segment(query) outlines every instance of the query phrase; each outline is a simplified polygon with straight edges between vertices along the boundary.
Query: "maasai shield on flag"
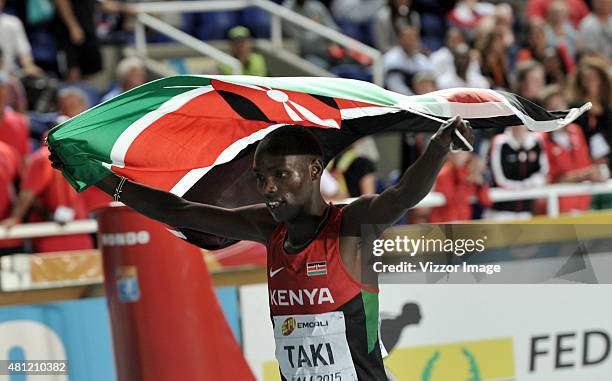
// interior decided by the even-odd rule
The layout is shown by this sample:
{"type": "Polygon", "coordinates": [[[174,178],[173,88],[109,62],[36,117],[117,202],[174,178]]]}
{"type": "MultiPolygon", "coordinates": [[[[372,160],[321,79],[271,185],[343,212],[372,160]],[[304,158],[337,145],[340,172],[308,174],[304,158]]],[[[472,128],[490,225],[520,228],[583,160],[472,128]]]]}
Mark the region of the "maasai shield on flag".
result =
{"type": "MultiPolygon", "coordinates": [[[[152,81],[101,104],[65,122],[51,131],[47,143],[65,163],[64,175],[75,189],[82,191],[112,172],[149,186],[171,192],[189,200],[226,207],[235,207],[263,202],[256,190],[250,162],[256,145],[268,132],[285,125],[300,125],[313,132],[323,147],[326,162],[360,137],[380,132],[397,131],[436,131],[442,121],[458,114],[470,121],[473,128],[493,128],[524,124],[533,131],[551,131],[572,122],[590,106],[559,112],[549,112],[530,102],[511,93],[479,89],[449,89],[418,96],[406,96],[385,90],[371,83],[340,78],[268,78],[249,76],[174,76],[152,81]]],[[[201,247],[211,249],[226,247],[235,241],[183,229],[173,233],[201,247]]]]}

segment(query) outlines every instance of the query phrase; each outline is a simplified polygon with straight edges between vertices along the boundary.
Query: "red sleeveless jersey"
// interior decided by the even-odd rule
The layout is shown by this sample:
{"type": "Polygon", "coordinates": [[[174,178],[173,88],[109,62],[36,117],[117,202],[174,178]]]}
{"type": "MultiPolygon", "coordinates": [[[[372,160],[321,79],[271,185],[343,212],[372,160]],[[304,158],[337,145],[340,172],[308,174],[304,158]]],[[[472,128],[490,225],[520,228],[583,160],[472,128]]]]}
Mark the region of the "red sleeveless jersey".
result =
{"type": "MultiPolygon", "coordinates": [[[[319,232],[313,241],[302,251],[296,254],[288,254],[284,248],[287,231],[284,224],[280,224],[273,232],[269,241],[267,251],[269,300],[271,315],[312,314],[327,312],[336,310],[359,294],[364,286],[353,279],[344,266],[340,253],[340,230],[342,215],[342,209],[332,204],[324,227],[319,232]]],[[[370,292],[379,292],[370,288],[370,292]]]]}
{"type": "Polygon", "coordinates": [[[267,246],[269,302],[276,344],[276,354],[283,381],[308,381],[322,379],[345,381],[386,381],[378,330],[378,290],[370,289],[353,279],[344,266],[340,253],[340,231],[343,209],[332,204],[323,227],[309,245],[299,253],[289,255],[283,247],[288,231],[282,223],[273,231],[267,246]]]}

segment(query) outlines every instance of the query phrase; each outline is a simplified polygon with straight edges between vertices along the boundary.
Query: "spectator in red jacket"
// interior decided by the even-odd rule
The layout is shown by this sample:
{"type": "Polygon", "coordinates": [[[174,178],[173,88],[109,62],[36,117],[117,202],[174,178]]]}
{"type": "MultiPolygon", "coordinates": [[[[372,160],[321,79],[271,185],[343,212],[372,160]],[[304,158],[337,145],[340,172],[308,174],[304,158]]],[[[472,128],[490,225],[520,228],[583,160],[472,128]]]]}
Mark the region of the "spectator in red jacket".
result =
{"type": "MultiPolygon", "coordinates": [[[[550,6],[555,0],[528,0],[525,12],[526,17],[528,21],[535,19],[545,20],[550,6]]],[[[584,0],[564,0],[566,6],[569,11],[569,18],[575,28],[577,27],[582,19],[589,14],[589,10],[584,0]]]]}
{"type": "MultiPolygon", "coordinates": [[[[60,172],[52,169],[51,163],[48,159],[49,154],[48,147],[44,146],[32,154],[27,163],[22,178],[21,187],[16,203],[12,209],[11,216],[0,223],[4,227],[9,229],[22,221],[31,209],[30,222],[54,221],[63,223],[86,218],[86,212],[82,201],[75,190],[69,185],[60,172]]],[[[94,248],[92,238],[86,234],[71,235],[39,238],[33,240],[33,252],[46,252],[88,249],[94,248]]]]}
{"type": "MultiPolygon", "coordinates": [[[[606,170],[602,171],[600,165],[594,165],[589,154],[589,148],[581,128],[576,124],[572,123],[564,128],[543,135],[546,153],[549,163],[549,182],[554,183],[574,183],[586,181],[603,181],[607,180],[606,170]]],[[[568,106],[561,88],[555,85],[547,87],[542,95],[542,101],[546,109],[553,111],[566,110],[568,106]]],[[[590,208],[591,200],[591,195],[561,196],[559,202],[560,213],[566,213],[576,211],[585,211],[590,208]]]]}
{"type": "Polygon", "coordinates": [[[454,221],[462,221],[472,219],[472,214],[471,199],[475,197],[478,202],[487,207],[491,207],[492,203],[488,194],[488,187],[484,181],[483,174],[485,166],[482,160],[475,155],[463,151],[450,153],[447,159],[449,159],[440,172],[433,191],[442,193],[445,197],[447,203],[443,206],[433,208],[430,217],[430,222],[435,223],[454,221]]]}
{"type": "MultiPolygon", "coordinates": [[[[9,145],[0,141],[0,221],[9,217],[11,212],[12,204],[15,194],[14,183],[17,177],[20,166],[20,158],[16,151],[9,145]]],[[[22,240],[0,240],[0,255],[4,254],[8,254],[20,251],[22,240]]]]}
{"type": "MultiPolygon", "coordinates": [[[[58,122],[67,120],[85,111],[88,105],[87,101],[87,97],[83,91],[76,87],[66,87],[58,93],[57,101],[59,109],[59,115],[58,122]]],[[[112,201],[110,196],[95,187],[91,187],[79,194],[79,197],[83,200],[86,212],[89,214],[98,208],[107,205],[112,201]]]]}
{"type": "Polygon", "coordinates": [[[13,147],[20,156],[20,157],[24,158],[30,153],[29,134],[29,129],[25,117],[7,106],[8,77],[0,73],[0,140],[13,147]]]}

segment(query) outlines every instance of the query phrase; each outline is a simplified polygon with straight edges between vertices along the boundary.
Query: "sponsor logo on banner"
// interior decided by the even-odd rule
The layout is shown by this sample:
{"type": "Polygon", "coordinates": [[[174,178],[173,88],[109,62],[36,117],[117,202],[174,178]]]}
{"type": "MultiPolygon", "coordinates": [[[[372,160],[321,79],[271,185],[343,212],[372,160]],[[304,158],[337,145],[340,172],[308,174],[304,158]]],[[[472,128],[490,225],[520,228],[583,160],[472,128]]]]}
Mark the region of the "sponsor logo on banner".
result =
{"type": "Polygon", "coordinates": [[[144,245],[150,243],[150,235],[148,231],[140,231],[136,232],[116,233],[103,234],[101,238],[101,242],[103,246],[125,246],[144,245]]]}
{"type": "Polygon", "coordinates": [[[281,327],[281,331],[283,336],[287,336],[292,334],[296,327],[296,322],[295,318],[291,317],[288,317],[283,323],[281,327]]]}
{"type": "Polygon", "coordinates": [[[140,298],[140,291],[138,281],[137,270],[136,266],[124,266],[117,269],[116,277],[118,297],[121,302],[137,302],[140,298]]]}
{"type": "Polygon", "coordinates": [[[542,372],[576,370],[583,368],[601,367],[610,365],[609,361],[611,357],[612,339],[608,331],[600,329],[590,329],[582,331],[568,331],[535,335],[530,337],[529,354],[529,372],[534,373],[542,372]]]}
{"type": "Polygon", "coordinates": [[[513,340],[509,338],[488,340],[461,342],[431,346],[411,348],[396,348],[384,362],[394,378],[398,380],[444,381],[489,381],[498,380],[511,381],[516,380],[513,350],[513,340]],[[408,362],[412,365],[407,367],[408,362]]]}
{"type": "Polygon", "coordinates": [[[307,272],[307,276],[312,276],[325,275],[327,274],[327,270],[326,261],[320,261],[322,262],[317,262],[307,263],[306,268],[307,272]]]}

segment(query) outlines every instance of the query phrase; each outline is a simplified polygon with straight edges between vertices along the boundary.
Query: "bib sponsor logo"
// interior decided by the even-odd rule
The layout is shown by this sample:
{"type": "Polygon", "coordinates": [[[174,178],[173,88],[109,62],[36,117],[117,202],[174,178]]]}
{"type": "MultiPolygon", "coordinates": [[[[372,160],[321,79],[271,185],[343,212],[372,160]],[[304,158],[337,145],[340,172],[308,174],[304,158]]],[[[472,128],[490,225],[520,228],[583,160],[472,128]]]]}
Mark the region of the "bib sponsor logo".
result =
{"type": "Polygon", "coordinates": [[[297,328],[299,329],[306,328],[325,327],[326,327],[330,324],[326,321],[313,321],[309,322],[301,322],[297,324],[297,328]]]}
{"type": "Polygon", "coordinates": [[[327,288],[315,288],[311,290],[307,289],[289,290],[277,289],[270,290],[270,304],[273,306],[283,306],[306,305],[321,305],[327,303],[334,304],[334,300],[329,289],[327,288]]]}
{"type": "Polygon", "coordinates": [[[295,330],[296,326],[296,322],[295,318],[291,317],[288,317],[283,323],[281,327],[281,332],[283,336],[287,336],[291,334],[295,330]]]}

